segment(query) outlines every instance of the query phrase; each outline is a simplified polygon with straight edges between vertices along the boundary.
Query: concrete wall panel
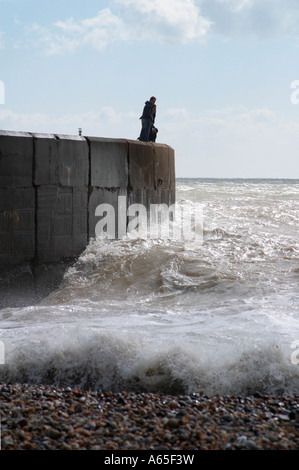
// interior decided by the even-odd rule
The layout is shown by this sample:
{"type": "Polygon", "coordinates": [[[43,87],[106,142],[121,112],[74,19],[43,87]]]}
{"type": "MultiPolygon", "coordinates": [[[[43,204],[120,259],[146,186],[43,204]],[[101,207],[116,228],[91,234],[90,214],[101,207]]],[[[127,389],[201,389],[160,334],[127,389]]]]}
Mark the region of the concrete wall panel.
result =
{"type": "Polygon", "coordinates": [[[132,188],[136,188],[140,189],[145,188],[155,188],[155,179],[154,156],[154,151],[155,147],[154,144],[145,143],[137,141],[129,141],[129,183],[132,188]]]}
{"type": "MultiPolygon", "coordinates": [[[[58,188],[54,186],[47,186],[38,188],[37,228],[37,260],[42,261],[51,260],[55,261],[63,257],[71,257],[80,254],[74,250],[74,245],[78,247],[78,238],[81,238],[81,234],[74,236],[74,226],[77,229],[77,224],[74,225],[74,218],[80,219],[80,213],[76,213],[73,208],[73,188],[58,188]],[[76,238],[76,243],[73,242],[76,238]]],[[[86,233],[86,213],[84,214],[85,224],[85,235],[86,233]]]]}
{"type": "Polygon", "coordinates": [[[55,185],[59,184],[59,176],[58,153],[58,142],[57,138],[53,135],[47,134],[33,134],[34,142],[34,156],[35,154],[34,168],[33,183],[36,185],[55,185]]]}
{"type": "Polygon", "coordinates": [[[76,136],[56,135],[57,141],[57,156],[58,164],[59,184],[63,186],[75,186],[73,187],[87,186],[89,177],[89,150],[87,140],[80,136],[76,136]]]}
{"type": "Polygon", "coordinates": [[[122,139],[109,139],[92,137],[88,137],[90,148],[91,181],[91,186],[106,188],[126,187],[128,183],[128,144],[126,140],[122,139]]]}
{"type": "Polygon", "coordinates": [[[32,185],[33,146],[33,139],[30,133],[17,133],[2,131],[0,131],[0,187],[12,187],[19,186],[24,187],[32,185]]]}
{"type": "Polygon", "coordinates": [[[55,215],[55,209],[57,197],[57,192],[58,190],[56,186],[43,186],[37,189],[37,202],[38,200],[36,211],[36,227],[37,239],[36,252],[37,260],[41,262],[46,261],[54,255],[52,246],[53,240],[53,219],[55,215]]]}
{"type": "Polygon", "coordinates": [[[155,148],[155,185],[157,189],[161,190],[170,187],[170,171],[169,154],[169,150],[168,146],[164,145],[160,145],[155,148]]]}
{"type": "Polygon", "coordinates": [[[0,261],[18,262],[23,260],[29,260],[34,257],[35,249],[35,197],[33,188],[2,188],[0,191],[0,261]],[[8,239],[10,242],[8,246],[8,239]]]}
{"type": "Polygon", "coordinates": [[[13,202],[13,188],[11,187],[3,187],[5,188],[0,188],[0,215],[6,211],[11,211],[13,202]]]}

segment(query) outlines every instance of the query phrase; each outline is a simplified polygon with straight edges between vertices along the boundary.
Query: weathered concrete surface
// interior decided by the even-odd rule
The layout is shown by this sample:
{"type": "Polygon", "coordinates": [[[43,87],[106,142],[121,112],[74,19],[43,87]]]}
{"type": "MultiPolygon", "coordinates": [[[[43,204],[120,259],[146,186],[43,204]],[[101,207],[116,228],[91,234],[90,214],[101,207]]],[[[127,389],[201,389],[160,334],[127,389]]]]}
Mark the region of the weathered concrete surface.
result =
{"type": "Polygon", "coordinates": [[[46,134],[33,134],[34,155],[36,156],[34,162],[33,185],[37,186],[48,185],[57,185],[59,181],[59,174],[58,151],[58,141],[54,135],[46,134]]]}
{"type": "Polygon", "coordinates": [[[35,259],[40,262],[57,261],[63,258],[70,258],[75,256],[85,248],[88,241],[87,227],[88,188],[89,178],[89,148],[87,140],[79,136],[72,136],[37,134],[33,134],[34,142],[34,170],[33,181],[36,191],[36,244],[35,259]]]}
{"type": "Polygon", "coordinates": [[[87,137],[90,148],[90,183],[92,187],[105,188],[126,188],[128,184],[128,142],[123,139],[116,140],[116,139],[101,138],[95,137],[87,137]]]}
{"type": "Polygon", "coordinates": [[[84,187],[88,185],[89,181],[89,148],[86,139],[80,136],[69,136],[57,135],[58,143],[58,149],[57,156],[59,172],[59,184],[63,186],[72,187],[84,187]]]}
{"type": "Polygon", "coordinates": [[[36,261],[42,262],[53,261],[57,261],[63,258],[75,257],[84,250],[88,242],[87,229],[87,210],[88,188],[72,187],[41,186],[36,189],[37,198],[36,217],[36,251],[35,255],[36,261]]]}
{"type": "Polygon", "coordinates": [[[143,142],[129,141],[129,160],[130,176],[129,183],[131,188],[137,189],[141,189],[148,188],[154,190],[157,186],[156,182],[155,159],[155,147],[143,142]]]}
{"type": "Polygon", "coordinates": [[[96,228],[101,216],[95,211],[100,204],[111,204],[115,210],[116,221],[122,224],[120,228],[116,226],[116,236],[123,234],[125,219],[119,219],[119,196],[127,207],[134,203],[142,204],[148,208],[150,204],[166,203],[170,205],[175,202],[175,174],[173,149],[166,145],[119,139],[0,131],[0,267],[25,263],[50,263],[78,256],[85,248],[89,240],[96,235],[96,228]]]}
{"type": "Polygon", "coordinates": [[[30,187],[32,184],[33,158],[33,139],[30,133],[16,133],[5,131],[0,131],[0,187],[30,187]]]}
{"type": "Polygon", "coordinates": [[[0,135],[0,262],[9,264],[22,262],[25,259],[33,259],[35,252],[35,192],[32,184],[33,164],[33,139],[31,135],[27,133],[22,133],[2,132],[0,135]]]}

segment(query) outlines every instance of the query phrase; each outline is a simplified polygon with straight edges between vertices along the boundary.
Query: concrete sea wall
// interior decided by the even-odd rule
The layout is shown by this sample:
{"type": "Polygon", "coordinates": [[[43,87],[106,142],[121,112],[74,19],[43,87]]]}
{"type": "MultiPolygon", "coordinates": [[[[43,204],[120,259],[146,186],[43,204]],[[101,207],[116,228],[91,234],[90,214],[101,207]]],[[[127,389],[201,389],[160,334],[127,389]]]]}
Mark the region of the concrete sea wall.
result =
{"type": "Polygon", "coordinates": [[[175,170],[174,151],[170,146],[123,139],[110,139],[106,138],[0,131],[0,267],[15,266],[24,263],[37,265],[75,258],[84,250],[90,239],[94,237],[97,220],[96,207],[107,202],[117,209],[118,196],[126,196],[126,204],[140,203],[148,208],[150,204],[165,203],[169,205],[175,202],[175,170]]]}

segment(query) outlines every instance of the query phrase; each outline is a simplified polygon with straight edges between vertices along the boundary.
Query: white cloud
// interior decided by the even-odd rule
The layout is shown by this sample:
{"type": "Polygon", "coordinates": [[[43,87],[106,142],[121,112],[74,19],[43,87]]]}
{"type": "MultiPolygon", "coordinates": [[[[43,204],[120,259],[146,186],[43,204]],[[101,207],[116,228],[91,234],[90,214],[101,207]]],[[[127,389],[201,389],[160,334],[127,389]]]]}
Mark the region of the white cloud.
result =
{"type": "Polygon", "coordinates": [[[119,138],[129,138],[128,135],[135,139],[139,134],[140,130],[138,126],[140,125],[135,113],[122,113],[111,107],[105,107],[101,108],[98,112],[88,112],[75,114],[73,113],[53,117],[44,113],[17,113],[8,108],[0,109],[0,129],[25,132],[34,132],[50,134],[77,134],[78,128],[82,128],[83,135],[90,135],[119,138]],[[117,135],[118,129],[120,130],[121,134],[117,135]]]}
{"type": "Polygon", "coordinates": [[[176,155],[176,173],[178,177],[270,177],[299,177],[298,170],[297,157],[299,126],[298,122],[281,118],[270,109],[241,109],[227,108],[218,110],[214,109],[199,115],[188,114],[188,118],[172,115],[172,119],[161,116],[163,127],[159,126],[159,138],[165,141],[175,149],[176,155]]]}
{"type": "MultiPolygon", "coordinates": [[[[77,20],[73,18],[62,19],[48,25],[42,25],[35,23],[27,27],[30,45],[42,47],[48,55],[76,51],[79,47],[89,46],[102,52],[109,44],[120,42],[143,41],[183,44],[194,42],[202,42],[213,34],[219,34],[226,39],[237,37],[275,38],[284,35],[299,38],[299,15],[298,0],[110,0],[109,7],[101,9],[94,17],[77,20]]],[[[0,49],[3,42],[0,32],[0,49]]]]}
{"type": "Polygon", "coordinates": [[[252,5],[253,0],[216,0],[217,3],[226,5],[232,11],[236,11],[236,12],[240,11],[245,7],[252,5]]]}
{"type": "Polygon", "coordinates": [[[167,120],[172,119],[180,120],[189,118],[189,114],[187,110],[183,108],[169,108],[163,113],[163,117],[167,120]]]}
{"type": "Polygon", "coordinates": [[[66,52],[71,52],[82,46],[90,45],[98,50],[103,50],[109,43],[126,39],[126,34],[121,21],[117,16],[113,15],[108,8],[102,10],[93,18],[85,19],[80,21],[76,21],[72,18],[62,21],[58,21],[49,26],[41,26],[35,23],[26,29],[29,36],[38,37],[40,45],[44,47],[47,55],[51,55],[66,52]]]}
{"type": "Polygon", "coordinates": [[[51,55],[60,53],[76,51],[80,47],[89,46],[102,52],[109,44],[120,42],[139,41],[159,42],[179,44],[185,44],[193,42],[202,42],[212,34],[219,34],[226,39],[234,37],[278,37],[285,34],[294,37],[299,37],[299,15],[298,0],[124,0],[110,0],[110,6],[99,11],[94,17],[78,20],[71,18],[59,20],[52,24],[43,26],[36,23],[27,28],[28,35],[33,38],[33,42],[43,47],[47,54],[51,55]]]}
{"type": "Polygon", "coordinates": [[[186,43],[196,41],[201,41],[206,35],[211,25],[210,21],[206,20],[201,14],[199,8],[194,0],[115,0],[116,4],[121,7],[121,14],[126,25],[130,25],[130,30],[137,39],[136,32],[139,38],[152,41],[160,41],[186,43]]]}
{"type": "Polygon", "coordinates": [[[48,55],[74,51],[80,47],[89,45],[98,50],[104,50],[110,43],[126,41],[159,41],[185,44],[189,42],[202,40],[206,35],[210,26],[210,22],[202,17],[194,0],[137,0],[115,0],[116,13],[112,12],[110,8],[101,9],[94,17],[77,21],[73,18],[57,21],[53,25],[42,26],[36,23],[27,28],[28,35],[38,39],[38,43],[44,47],[48,55]]]}
{"type": "Polygon", "coordinates": [[[266,109],[254,109],[238,115],[238,120],[240,121],[244,121],[256,123],[256,124],[261,123],[269,123],[274,122],[277,117],[275,113],[273,111],[266,109]]]}
{"type": "Polygon", "coordinates": [[[284,35],[294,37],[299,37],[299,17],[298,0],[198,0],[202,13],[205,17],[213,22],[212,32],[216,32],[229,38],[237,35],[243,37],[248,36],[261,38],[266,37],[278,37],[284,35]]]}
{"type": "MultiPolygon", "coordinates": [[[[159,115],[157,125],[159,129],[157,142],[166,143],[175,149],[176,159],[176,176],[181,177],[284,177],[299,178],[297,161],[299,126],[298,122],[281,118],[270,109],[239,109],[229,108],[208,110],[200,115],[188,112],[184,109],[169,108],[159,115]]],[[[112,107],[103,107],[99,111],[74,114],[66,114],[55,117],[44,114],[19,114],[7,109],[0,109],[0,128],[7,130],[53,134],[77,134],[80,126],[84,135],[116,138],[137,139],[140,132],[140,123],[135,113],[131,111],[124,113],[112,107]]]]}

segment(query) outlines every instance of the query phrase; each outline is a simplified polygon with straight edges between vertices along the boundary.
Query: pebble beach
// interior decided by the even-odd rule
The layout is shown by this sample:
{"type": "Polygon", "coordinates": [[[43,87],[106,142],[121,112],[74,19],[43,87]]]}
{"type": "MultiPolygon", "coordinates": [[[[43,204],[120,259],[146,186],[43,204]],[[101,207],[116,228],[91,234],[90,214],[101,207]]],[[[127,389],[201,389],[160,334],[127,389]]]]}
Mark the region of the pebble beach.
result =
{"type": "Polygon", "coordinates": [[[209,397],[199,394],[173,396],[160,393],[142,393],[124,392],[120,393],[88,391],[77,389],[38,385],[14,384],[1,383],[0,388],[1,420],[1,450],[104,450],[111,451],[130,450],[189,451],[212,450],[297,450],[299,446],[299,397],[280,397],[259,395],[240,397],[209,397]]]}
{"type": "Polygon", "coordinates": [[[100,238],[91,241],[75,263],[62,267],[63,281],[45,294],[43,280],[46,276],[57,285],[51,270],[42,275],[35,291],[41,299],[31,298],[32,285],[18,290],[19,283],[13,278],[14,292],[0,312],[4,366],[0,368],[1,449],[9,451],[36,451],[85,450],[116,455],[120,453],[190,453],[202,455],[202,451],[224,451],[220,456],[247,452],[254,456],[256,451],[299,450],[299,402],[298,277],[299,243],[298,238],[299,180],[230,180],[181,178],[177,180],[176,197],[181,210],[204,211],[204,225],[195,226],[203,233],[203,241],[194,243],[187,239],[149,238],[143,234],[129,234],[124,239],[107,241],[100,238]]]}

